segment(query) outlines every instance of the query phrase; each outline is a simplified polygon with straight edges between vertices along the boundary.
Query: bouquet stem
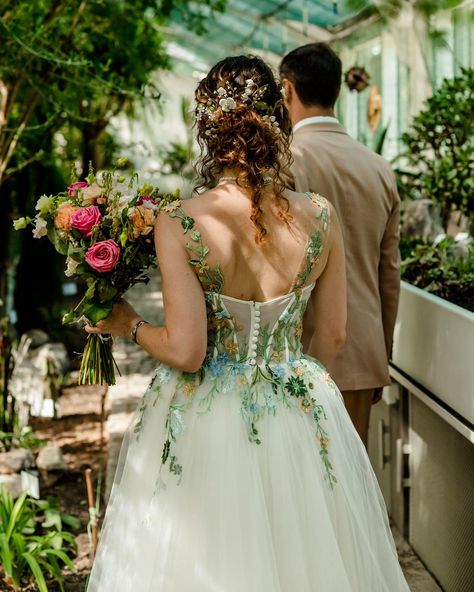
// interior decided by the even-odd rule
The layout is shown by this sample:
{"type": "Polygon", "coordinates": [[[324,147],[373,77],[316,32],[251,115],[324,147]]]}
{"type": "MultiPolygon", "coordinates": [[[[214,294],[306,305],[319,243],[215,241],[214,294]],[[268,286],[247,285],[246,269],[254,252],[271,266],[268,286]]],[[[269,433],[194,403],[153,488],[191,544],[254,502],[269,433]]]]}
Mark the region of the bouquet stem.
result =
{"type": "Polygon", "coordinates": [[[112,335],[90,334],[89,333],[83,354],[79,374],[79,384],[103,384],[114,385],[116,381],[115,378],[115,371],[116,363],[112,354],[113,340],[112,335]]]}

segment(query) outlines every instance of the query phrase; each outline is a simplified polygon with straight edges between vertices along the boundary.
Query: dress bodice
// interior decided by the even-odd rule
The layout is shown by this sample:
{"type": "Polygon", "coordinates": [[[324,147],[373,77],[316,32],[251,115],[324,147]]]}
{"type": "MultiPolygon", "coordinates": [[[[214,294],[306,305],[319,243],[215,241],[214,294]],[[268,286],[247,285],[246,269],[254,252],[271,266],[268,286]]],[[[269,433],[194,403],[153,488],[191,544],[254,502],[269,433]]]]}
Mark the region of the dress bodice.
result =
{"type": "Polygon", "coordinates": [[[205,364],[215,371],[224,364],[252,366],[278,364],[296,359],[302,355],[301,340],[303,329],[303,318],[310,294],[316,283],[308,283],[313,269],[319,262],[325,246],[329,225],[329,209],[327,200],[318,194],[307,193],[314,205],[315,218],[314,231],[307,239],[306,251],[300,268],[295,275],[295,280],[289,293],[265,302],[257,302],[238,299],[224,294],[225,278],[219,266],[211,269],[206,259],[210,249],[202,243],[202,235],[196,227],[194,219],[186,214],[179,200],[167,204],[161,207],[172,217],[179,218],[185,234],[189,237],[186,247],[190,255],[189,262],[192,266],[204,290],[207,309],[208,333],[208,344],[205,364]]]}
{"type": "Polygon", "coordinates": [[[262,363],[268,364],[286,362],[301,356],[301,337],[303,329],[303,315],[314,283],[266,302],[258,302],[241,300],[215,292],[206,292],[206,298],[208,314],[208,360],[217,359],[230,362],[248,364],[252,366],[262,363]]]}

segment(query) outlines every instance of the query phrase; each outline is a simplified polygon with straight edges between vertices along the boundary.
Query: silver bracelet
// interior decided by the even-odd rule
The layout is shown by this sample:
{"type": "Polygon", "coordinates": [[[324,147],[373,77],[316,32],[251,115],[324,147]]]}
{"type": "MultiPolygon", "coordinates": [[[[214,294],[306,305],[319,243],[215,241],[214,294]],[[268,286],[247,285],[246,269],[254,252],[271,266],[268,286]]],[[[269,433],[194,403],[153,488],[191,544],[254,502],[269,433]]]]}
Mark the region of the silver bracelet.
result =
{"type": "Polygon", "coordinates": [[[140,327],[145,324],[149,324],[146,320],[142,319],[139,319],[134,325],[131,330],[131,340],[136,343],[137,343],[137,332],[139,328],[140,327]]]}

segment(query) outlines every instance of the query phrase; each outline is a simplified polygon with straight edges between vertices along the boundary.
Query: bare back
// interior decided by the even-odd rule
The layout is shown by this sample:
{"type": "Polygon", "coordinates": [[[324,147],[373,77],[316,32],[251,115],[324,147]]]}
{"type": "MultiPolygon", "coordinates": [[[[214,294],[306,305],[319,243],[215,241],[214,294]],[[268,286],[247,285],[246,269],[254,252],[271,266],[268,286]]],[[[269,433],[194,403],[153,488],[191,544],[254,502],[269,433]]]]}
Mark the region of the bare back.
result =
{"type": "MultiPolygon", "coordinates": [[[[255,228],[251,220],[251,202],[242,189],[233,184],[227,184],[180,204],[182,208],[194,222],[202,237],[202,244],[209,249],[204,263],[212,269],[219,267],[224,279],[223,294],[242,300],[267,301],[288,293],[294,289],[305,266],[311,239],[317,233],[321,244],[310,271],[304,279],[304,286],[315,282],[324,270],[328,259],[329,227],[329,205],[321,196],[309,196],[288,191],[284,194],[289,203],[289,224],[285,223],[281,218],[271,189],[266,192],[261,203],[263,213],[262,222],[267,232],[264,243],[259,245],[255,241],[255,228]]],[[[187,244],[186,235],[182,241],[187,244]]]]}

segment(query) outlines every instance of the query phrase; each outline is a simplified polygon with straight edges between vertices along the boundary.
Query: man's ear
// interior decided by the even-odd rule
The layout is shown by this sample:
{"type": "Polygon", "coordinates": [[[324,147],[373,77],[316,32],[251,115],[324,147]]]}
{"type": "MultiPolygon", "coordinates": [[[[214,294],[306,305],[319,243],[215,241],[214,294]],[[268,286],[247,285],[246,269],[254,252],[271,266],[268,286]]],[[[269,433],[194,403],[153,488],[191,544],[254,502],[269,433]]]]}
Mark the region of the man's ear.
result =
{"type": "Polygon", "coordinates": [[[296,92],[294,86],[294,85],[291,81],[286,78],[282,78],[281,82],[284,93],[283,94],[285,103],[287,106],[291,104],[294,98],[296,92]]]}

